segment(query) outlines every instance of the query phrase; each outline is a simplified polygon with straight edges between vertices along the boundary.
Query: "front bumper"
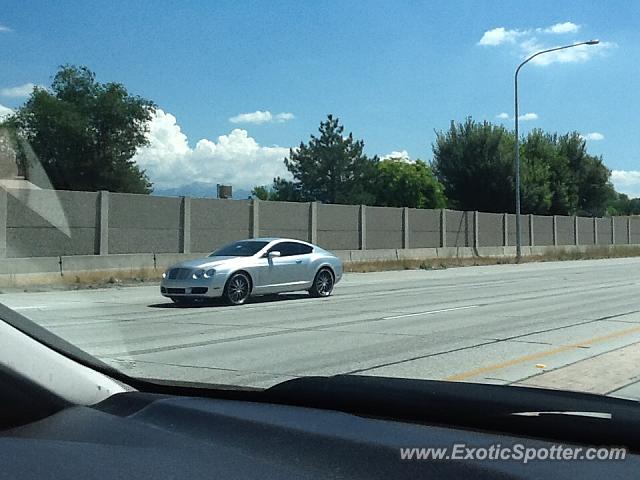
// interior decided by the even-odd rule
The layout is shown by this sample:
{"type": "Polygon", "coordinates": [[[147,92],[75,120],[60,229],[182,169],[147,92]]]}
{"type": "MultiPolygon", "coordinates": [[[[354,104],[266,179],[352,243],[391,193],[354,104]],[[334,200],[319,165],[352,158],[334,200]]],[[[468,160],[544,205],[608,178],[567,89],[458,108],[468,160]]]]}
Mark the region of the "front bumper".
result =
{"type": "Polygon", "coordinates": [[[222,296],[224,289],[224,279],[217,276],[212,279],[202,280],[195,280],[191,279],[181,280],[175,280],[163,279],[161,283],[160,290],[161,295],[168,297],[205,298],[218,298],[222,296]]]}

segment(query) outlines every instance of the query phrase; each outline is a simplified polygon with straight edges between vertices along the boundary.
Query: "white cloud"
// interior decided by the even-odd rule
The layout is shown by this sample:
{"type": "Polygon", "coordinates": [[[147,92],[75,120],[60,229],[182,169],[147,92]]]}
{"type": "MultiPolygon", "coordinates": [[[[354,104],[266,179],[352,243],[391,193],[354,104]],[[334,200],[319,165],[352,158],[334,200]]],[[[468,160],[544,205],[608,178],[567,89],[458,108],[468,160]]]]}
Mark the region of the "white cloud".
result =
{"type": "Polygon", "coordinates": [[[514,43],[518,37],[526,34],[526,32],[513,29],[506,29],[503,27],[498,27],[490,30],[485,31],[481,39],[479,40],[478,45],[487,46],[497,46],[506,43],[514,43]]]}
{"type": "Polygon", "coordinates": [[[25,84],[13,87],[4,88],[0,89],[0,95],[5,97],[16,98],[26,97],[26,96],[30,95],[36,85],[32,83],[25,83],[25,84]]]}
{"type": "Polygon", "coordinates": [[[640,197],[640,171],[613,170],[611,174],[611,180],[615,187],[616,191],[627,194],[631,197],[640,197]]]}
{"type": "Polygon", "coordinates": [[[277,146],[261,146],[243,129],[233,129],[229,134],[219,136],[216,140],[202,139],[197,142],[194,148],[190,147],[186,136],[182,131],[174,116],[158,109],[150,125],[149,146],[139,149],[134,158],[147,173],[152,182],[159,188],[176,187],[195,182],[228,183],[237,188],[250,188],[256,185],[270,184],[275,176],[289,177],[283,159],[290,153],[288,148],[277,146]]]}
{"type": "Polygon", "coordinates": [[[518,117],[520,121],[534,121],[538,119],[539,118],[537,114],[532,112],[528,112],[530,113],[526,113],[518,117]]]}
{"type": "Polygon", "coordinates": [[[228,119],[232,123],[248,123],[253,124],[276,123],[283,123],[295,118],[294,114],[289,112],[283,112],[274,115],[269,111],[258,111],[248,113],[242,113],[228,119]]]}
{"type": "Polygon", "coordinates": [[[0,105],[0,121],[1,121],[7,116],[13,113],[13,111],[12,109],[1,104],[0,105]]]}
{"type": "Polygon", "coordinates": [[[582,138],[586,140],[597,141],[604,140],[604,138],[605,138],[603,134],[598,132],[593,132],[582,135],[582,138]]]}
{"type": "MultiPolygon", "coordinates": [[[[538,120],[539,118],[538,114],[532,112],[528,112],[528,113],[523,114],[518,117],[520,121],[531,121],[538,120]]],[[[510,116],[507,112],[503,112],[497,115],[496,114],[496,118],[502,120],[513,120],[514,117],[510,116]]]]}
{"type": "Polygon", "coordinates": [[[557,23],[549,27],[542,30],[545,33],[561,34],[574,33],[578,32],[580,26],[575,24],[571,22],[564,22],[562,23],[557,23]]]}
{"type": "Polygon", "coordinates": [[[294,114],[289,112],[283,112],[274,116],[275,121],[281,123],[291,120],[295,118],[294,114]]]}
{"type": "MultiPolygon", "coordinates": [[[[568,21],[554,24],[548,27],[523,29],[508,29],[504,27],[500,27],[485,31],[477,45],[497,47],[503,45],[509,46],[511,50],[521,58],[525,58],[538,51],[559,46],[550,42],[557,42],[557,35],[572,34],[578,32],[581,27],[574,23],[568,21]]],[[[557,63],[571,63],[584,62],[596,56],[601,56],[617,46],[614,42],[601,42],[596,45],[583,45],[538,56],[530,62],[536,65],[545,66],[557,63]]]]}
{"type": "Polygon", "coordinates": [[[515,29],[508,29],[504,27],[499,27],[485,31],[477,45],[490,46],[498,46],[506,43],[515,44],[517,40],[526,37],[531,38],[534,33],[543,34],[564,34],[575,33],[579,31],[580,26],[571,22],[557,23],[545,28],[515,29]]]}
{"type": "Polygon", "coordinates": [[[407,150],[402,150],[400,151],[393,151],[387,154],[380,156],[380,160],[385,160],[394,159],[404,161],[409,163],[413,163],[407,150]]]}
{"type": "Polygon", "coordinates": [[[0,33],[11,32],[12,30],[8,27],[4,25],[0,24],[0,33]]]}

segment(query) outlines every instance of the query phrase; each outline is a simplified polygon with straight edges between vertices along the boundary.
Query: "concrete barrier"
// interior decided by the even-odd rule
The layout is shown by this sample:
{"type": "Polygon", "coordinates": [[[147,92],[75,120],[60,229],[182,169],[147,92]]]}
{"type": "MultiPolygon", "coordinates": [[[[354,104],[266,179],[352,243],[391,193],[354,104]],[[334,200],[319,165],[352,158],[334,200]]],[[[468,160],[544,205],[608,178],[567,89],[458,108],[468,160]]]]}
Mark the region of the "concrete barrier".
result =
{"type": "MultiPolygon", "coordinates": [[[[172,265],[185,260],[205,257],[207,253],[190,253],[188,254],[126,254],[104,255],[81,255],[54,257],[16,258],[0,259],[0,287],[19,287],[41,285],[82,284],[139,279],[144,280],[158,280],[163,272],[172,265]]],[[[364,250],[341,250],[334,252],[347,264],[359,264],[357,263],[431,259],[511,257],[515,256],[515,247],[460,247],[364,250]]],[[[593,253],[604,256],[612,252],[640,249],[640,245],[581,245],[577,246],[522,246],[522,256],[545,256],[563,254],[586,254],[593,253]]]]}

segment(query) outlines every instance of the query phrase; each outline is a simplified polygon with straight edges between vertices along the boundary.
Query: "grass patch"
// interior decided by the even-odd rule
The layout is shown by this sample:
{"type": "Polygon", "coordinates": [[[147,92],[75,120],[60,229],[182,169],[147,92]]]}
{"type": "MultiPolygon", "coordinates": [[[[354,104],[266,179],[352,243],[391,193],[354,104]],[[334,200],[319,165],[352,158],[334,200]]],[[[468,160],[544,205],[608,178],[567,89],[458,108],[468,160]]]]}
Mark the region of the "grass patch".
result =
{"type": "Polygon", "coordinates": [[[557,261],[570,261],[636,257],[640,257],[640,247],[608,247],[604,246],[590,249],[584,252],[576,251],[551,251],[538,255],[523,256],[519,263],[514,256],[476,257],[435,258],[404,260],[385,260],[345,263],[344,272],[364,273],[382,271],[405,270],[438,270],[457,267],[494,265],[557,261]]]}

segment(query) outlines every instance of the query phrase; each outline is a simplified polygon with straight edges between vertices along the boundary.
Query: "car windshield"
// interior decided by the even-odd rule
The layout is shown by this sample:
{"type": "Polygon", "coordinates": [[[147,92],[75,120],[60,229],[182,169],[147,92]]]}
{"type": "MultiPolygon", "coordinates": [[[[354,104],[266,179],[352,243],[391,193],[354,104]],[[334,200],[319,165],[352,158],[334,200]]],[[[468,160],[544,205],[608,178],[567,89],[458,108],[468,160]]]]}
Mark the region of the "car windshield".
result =
{"type": "Polygon", "coordinates": [[[256,1],[178,2],[58,2],[34,0],[0,10],[0,302],[125,374],[145,379],[265,388],[292,378],[346,374],[537,387],[640,398],[640,166],[640,139],[633,111],[640,111],[637,83],[640,53],[640,3],[582,2],[579,9],[546,0],[532,3],[448,0],[421,2],[256,1]],[[269,255],[254,255],[268,245],[269,255]]]}
{"type": "Polygon", "coordinates": [[[244,257],[253,256],[266,246],[270,242],[262,241],[242,241],[238,242],[235,242],[219,249],[210,254],[209,257],[231,256],[234,257],[244,257]]]}

